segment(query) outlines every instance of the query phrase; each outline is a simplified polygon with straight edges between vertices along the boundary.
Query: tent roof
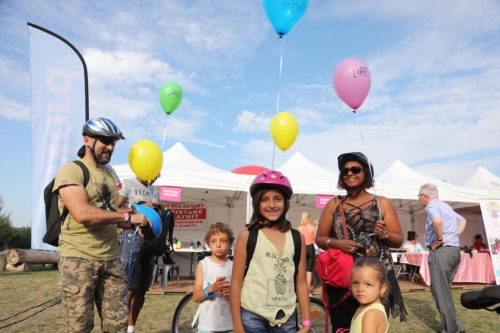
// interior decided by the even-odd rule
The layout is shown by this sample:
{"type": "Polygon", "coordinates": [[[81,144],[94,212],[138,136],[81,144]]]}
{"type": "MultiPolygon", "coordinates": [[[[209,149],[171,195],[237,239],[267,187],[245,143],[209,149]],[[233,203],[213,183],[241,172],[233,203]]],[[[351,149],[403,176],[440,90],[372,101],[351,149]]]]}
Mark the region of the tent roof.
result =
{"type": "Polygon", "coordinates": [[[401,161],[396,160],[391,166],[376,178],[376,182],[379,183],[399,185],[421,186],[427,183],[435,184],[438,188],[454,188],[458,185],[451,184],[430,176],[420,173],[409,167],[401,161]]]}
{"type": "MultiPolygon", "coordinates": [[[[153,184],[156,186],[177,186],[187,188],[210,189],[232,191],[241,191],[249,188],[249,180],[248,176],[235,174],[212,166],[194,156],[179,142],[163,153],[163,166],[161,172],[161,177],[153,184]]],[[[128,163],[124,164],[113,166],[118,175],[122,179],[135,177],[128,163]]]]}
{"type": "Polygon", "coordinates": [[[181,142],[178,142],[169,149],[163,153],[163,159],[164,161],[163,168],[190,171],[216,172],[217,173],[228,173],[230,172],[220,169],[216,168],[192,155],[184,146],[181,142]]]}
{"type": "Polygon", "coordinates": [[[495,190],[500,191],[500,177],[498,177],[489,171],[485,168],[480,166],[475,171],[471,178],[468,179],[463,185],[464,187],[471,188],[482,189],[495,190]]]}
{"type": "Polygon", "coordinates": [[[474,189],[478,189],[487,190],[490,198],[500,198],[500,178],[489,171],[485,168],[480,166],[476,170],[472,176],[472,177],[467,180],[463,185],[464,187],[474,189]]]}
{"type": "Polygon", "coordinates": [[[276,169],[288,175],[286,177],[317,179],[327,180],[331,180],[338,181],[338,173],[321,167],[314,163],[310,161],[299,152],[295,152],[286,162],[276,169]]]}
{"type": "MultiPolygon", "coordinates": [[[[296,153],[277,169],[283,173],[289,178],[293,188],[294,193],[298,193],[303,195],[308,194],[340,194],[344,192],[337,189],[338,173],[321,167],[310,161],[297,151],[296,153]]],[[[297,197],[300,202],[304,202],[305,196],[297,197]]],[[[314,198],[306,198],[311,201],[315,200],[315,196],[314,198]]]]}
{"type": "Polygon", "coordinates": [[[434,184],[438,189],[440,199],[447,202],[455,208],[467,207],[473,205],[477,205],[479,198],[489,197],[487,191],[475,189],[471,189],[448,183],[438,179],[418,172],[412,169],[397,159],[391,166],[376,178],[376,189],[375,193],[389,198],[396,209],[406,211],[413,211],[420,210],[424,208],[417,198],[417,195],[421,186],[427,183],[434,184]]]}

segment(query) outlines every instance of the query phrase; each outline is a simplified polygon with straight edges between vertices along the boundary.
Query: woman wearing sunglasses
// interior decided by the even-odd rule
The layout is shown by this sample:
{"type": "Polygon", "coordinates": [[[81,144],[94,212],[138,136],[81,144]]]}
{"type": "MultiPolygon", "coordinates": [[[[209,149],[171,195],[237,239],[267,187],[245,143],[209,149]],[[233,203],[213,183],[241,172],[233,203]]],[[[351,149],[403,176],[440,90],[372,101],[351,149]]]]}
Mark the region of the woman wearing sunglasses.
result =
{"type": "MultiPolygon", "coordinates": [[[[342,197],[348,239],[344,239],[342,219],[339,209],[338,200],[334,199],[329,201],[323,211],[320,220],[315,241],[321,249],[336,248],[354,256],[355,261],[365,257],[375,258],[383,262],[388,272],[390,290],[389,295],[389,302],[385,305],[387,313],[391,312],[393,316],[400,316],[401,321],[406,321],[406,312],[401,293],[394,271],[389,247],[399,248],[403,242],[404,238],[395,209],[387,198],[374,195],[366,190],[374,187],[373,168],[364,154],[357,152],[342,154],[338,157],[339,176],[338,188],[348,191],[346,196],[342,197]]],[[[330,311],[330,318],[333,332],[340,328],[349,328],[353,317],[360,304],[351,296],[346,297],[349,289],[337,288],[327,285],[328,299],[330,305],[340,303],[330,311]]]]}

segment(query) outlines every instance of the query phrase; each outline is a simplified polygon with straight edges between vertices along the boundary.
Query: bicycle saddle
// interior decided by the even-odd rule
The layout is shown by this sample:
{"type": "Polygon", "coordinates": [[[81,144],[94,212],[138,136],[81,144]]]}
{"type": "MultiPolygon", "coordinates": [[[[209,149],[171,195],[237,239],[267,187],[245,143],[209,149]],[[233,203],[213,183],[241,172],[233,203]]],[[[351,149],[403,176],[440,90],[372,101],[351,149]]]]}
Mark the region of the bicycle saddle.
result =
{"type": "Polygon", "coordinates": [[[476,290],[465,292],[461,294],[461,303],[464,308],[475,310],[480,309],[484,309],[490,311],[495,311],[500,315],[500,305],[494,309],[489,309],[487,308],[495,305],[500,304],[500,285],[496,285],[487,287],[482,290],[476,290]]]}

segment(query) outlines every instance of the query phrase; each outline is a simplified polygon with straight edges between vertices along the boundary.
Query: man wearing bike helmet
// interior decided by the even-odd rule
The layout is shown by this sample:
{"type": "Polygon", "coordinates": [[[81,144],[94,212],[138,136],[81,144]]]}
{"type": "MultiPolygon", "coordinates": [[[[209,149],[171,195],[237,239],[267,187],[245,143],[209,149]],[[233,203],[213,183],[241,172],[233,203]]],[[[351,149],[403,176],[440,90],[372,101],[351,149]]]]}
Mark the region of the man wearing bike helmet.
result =
{"type": "Polygon", "coordinates": [[[119,257],[118,243],[116,239],[117,227],[129,229],[134,225],[150,225],[149,220],[143,215],[117,211],[118,193],[117,184],[105,165],[110,162],[116,141],[125,138],[119,129],[111,120],[104,118],[94,118],[84,124],[82,133],[84,145],[80,151],[81,161],[88,170],[89,180],[85,188],[83,169],[75,163],[68,163],[62,166],[56,176],[53,190],[59,193],[59,211],[66,207],[69,213],[61,226],[61,232],[59,236],[59,285],[62,291],[62,302],[67,312],[67,323],[69,332],[90,332],[94,326],[94,302],[96,305],[102,322],[101,326],[102,332],[125,332],[127,327],[128,312],[126,304],[127,283],[119,257]]]}

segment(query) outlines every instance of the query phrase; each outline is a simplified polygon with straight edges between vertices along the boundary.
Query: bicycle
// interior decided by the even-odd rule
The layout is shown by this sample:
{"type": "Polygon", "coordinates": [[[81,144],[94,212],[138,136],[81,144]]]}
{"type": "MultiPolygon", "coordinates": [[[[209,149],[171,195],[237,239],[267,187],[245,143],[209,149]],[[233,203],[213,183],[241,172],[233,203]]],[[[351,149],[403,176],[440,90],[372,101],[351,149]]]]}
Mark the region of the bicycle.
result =
{"type": "Polygon", "coordinates": [[[461,302],[462,306],[468,309],[474,310],[483,309],[489,311],[494,311],[500,315],[500,289],[500,285],[496,285],[487,287],[481,290],[475,290],[464,292],[461,296],[461,302]],[[491,309],[490,307],[494,306],[499,305],[495,308],[491,309]]]}
{"type": "MultiPolygon", "coordinates": [[[[189,332],[196,333],[198,329],[199,304],[193,301],[192,297],[194,293],[190,292],[182,298],[175,310],[172,322],[172,333],[185,333],[189,332]]],[[[310,319],[312,323],[310,331],[312,333],[324,332],[325,318],[325,312],[323,304],[321,300],[310,296],[310,319]]],[[[296,314],[299,321],[302,317],[299,306],[297,307],[297,312],[296,314]]],[[[299,329],[301,328],[300,323],[298,323],[299,329]]]]}

